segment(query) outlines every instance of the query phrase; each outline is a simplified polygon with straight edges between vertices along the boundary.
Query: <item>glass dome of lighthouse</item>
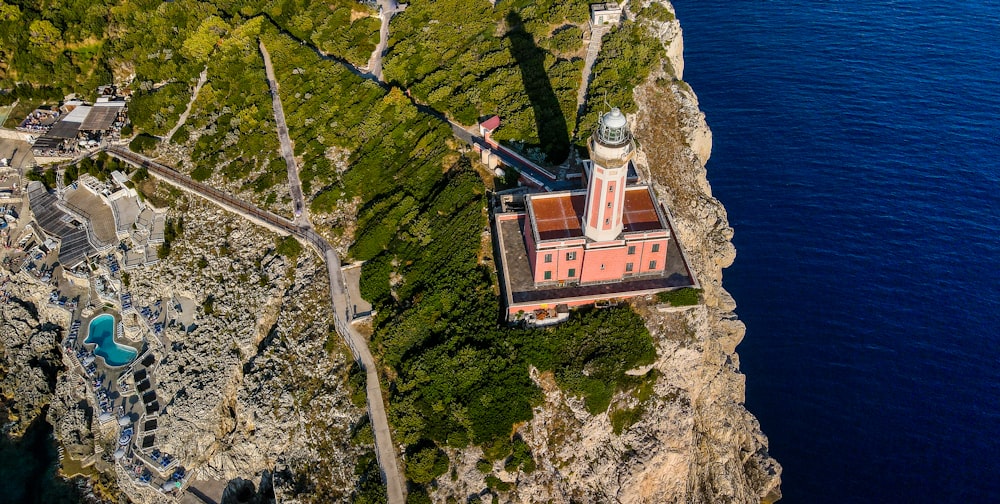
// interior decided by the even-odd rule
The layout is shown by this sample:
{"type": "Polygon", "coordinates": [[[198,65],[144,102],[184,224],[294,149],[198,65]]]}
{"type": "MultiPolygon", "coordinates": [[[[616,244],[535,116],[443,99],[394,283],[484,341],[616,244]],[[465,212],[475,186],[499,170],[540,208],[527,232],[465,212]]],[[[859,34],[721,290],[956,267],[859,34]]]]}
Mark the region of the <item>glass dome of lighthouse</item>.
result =
{"type": "Polygon", "coordinates": [[[601,143],[610,146],[617,146],[626,143],[629,139],[629,134],[626,116],[616,107],[609,112],[605,114],[601,117],[598,131],[598,138],[601,143]]]}

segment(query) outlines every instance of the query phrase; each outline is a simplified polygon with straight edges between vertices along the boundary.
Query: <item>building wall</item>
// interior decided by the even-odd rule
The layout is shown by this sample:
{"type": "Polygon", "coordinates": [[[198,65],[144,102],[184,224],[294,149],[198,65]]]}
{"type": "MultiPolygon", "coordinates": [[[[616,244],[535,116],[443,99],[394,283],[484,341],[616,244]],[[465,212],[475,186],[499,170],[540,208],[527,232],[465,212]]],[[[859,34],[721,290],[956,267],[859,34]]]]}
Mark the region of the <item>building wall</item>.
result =
{"type": "Polygon", "coordinates": [[[586,248],[578,243],[561,244],[544,248],[537,248],[529,228],[524,232],[529,261],[534,280],[538,284],[562,282],[567,283],[585,283],[618,281],[630,276],[646,274],[653,274],[664,271],[666,267],[668,238],[663,237],[630,240],[617,246],[594,248],[586,248]],[[634,254],[628,254],[629,247],[634,247],[634,254]],[[551,262],[545,262],[546,255],[551,255],[551,262]],[[545,278],[545,271],[551,272],[550,278],[545,278]],[[569,259],[569,253],[575,253],[575,258],[569,259]],[[654,267],[650,268],[650,261],[655,261],[654,267]],[[632,264],[631,272],[626,266],[632,264]],[[652,250],[658,245],[657,252],[652,250]]]}
{"type": "Polygon", "coordinates": [[[529,267],[536,279],[535,280],[537,283],[536,258],[536,246],[533,237],[530,224],[525,216],[522,226],[525,239],[527,257],[529,262],[529,267]]]}
{"type": "Polygon", "coordinates": [[[570,247],[561,247],[556,258],[558,261],[557,280],[569,282],[578,282],[582,273],[585,252],[583,246],[572,246],[570,247]]]}
{"type": "Polygon", "coordinates": [[[667,261],[666,260],[668,240],[665,238],[645,240],[634,242],[638,253],[641,250],[639,261],[636,270],[637,274],[652,273],[661,272],[665,270],[667,261]],[[655,261],[655,268],[650,268],[650,261],[655,261]],[[658,248],[656,252],[652,250],[658,248]]]}
{"type": "MultiPolygon", "coordinates": [[[[582,244],[566,244],[553,247],[536,249],[531,255],[533,277],[536,283],[567,282],[578,282],[582,273],[584,255],[585,251],[582,244]],[[551,272],[550,278],[545,278],[545,271],[551,272]],[[551,262],[545,261],[547,255],[551,256],[551,262]]],[[[526,232],[526,243],[531,240],[530,232],[526,232]]]]}
{"type": "Polygon", "coordinates": [[[626,249],[624,245],[619,246],[587,250],[581,280],[582,283],[615,281],[623,279],[626,260],[626,249]]]}

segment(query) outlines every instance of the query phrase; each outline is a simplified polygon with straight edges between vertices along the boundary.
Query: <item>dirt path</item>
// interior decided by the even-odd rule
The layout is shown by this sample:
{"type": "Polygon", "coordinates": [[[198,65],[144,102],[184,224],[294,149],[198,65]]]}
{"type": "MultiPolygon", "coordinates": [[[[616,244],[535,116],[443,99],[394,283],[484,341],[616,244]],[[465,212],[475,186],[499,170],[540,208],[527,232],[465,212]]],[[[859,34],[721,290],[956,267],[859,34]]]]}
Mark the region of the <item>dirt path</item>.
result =
{"type": "Polygon", "coordinates": [[[177,131],[186,121],[202,87],[207,81],[207,65],[200,74],[191,98],[188,103],[183,113],[179,117],[177,122],[167,134],[160,139],[169,141],[177,131]]]}
{"type": "Polygon", "coordinates": [[[259,41],[259,46],[264,62],[267,79],[272,99],[273,111],[282,154],[286,164],[289,184],[293,206],[294,219],[296,223],[311,226],[308,216],[301,187],[297,164],[294,157],[294,151],[289,137],[281,100],[279,95],[278,86],[269,54],[263,42],[259,41]]]}

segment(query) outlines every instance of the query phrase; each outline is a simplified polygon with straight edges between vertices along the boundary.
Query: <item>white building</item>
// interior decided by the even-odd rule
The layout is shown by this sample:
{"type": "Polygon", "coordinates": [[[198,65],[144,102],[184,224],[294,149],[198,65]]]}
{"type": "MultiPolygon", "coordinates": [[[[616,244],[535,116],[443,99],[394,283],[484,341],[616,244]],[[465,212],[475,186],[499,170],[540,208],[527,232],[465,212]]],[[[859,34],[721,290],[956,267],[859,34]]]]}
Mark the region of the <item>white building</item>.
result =
{"type": "Polygon", "coordinates": [[[623,8],[617,3],[609,2],[607,3],[596,3],[590,4],[590,10],[591,16],[590,21],[592,26],[609,25],[615,25],[620,23],[623,13],[623,8]]]}

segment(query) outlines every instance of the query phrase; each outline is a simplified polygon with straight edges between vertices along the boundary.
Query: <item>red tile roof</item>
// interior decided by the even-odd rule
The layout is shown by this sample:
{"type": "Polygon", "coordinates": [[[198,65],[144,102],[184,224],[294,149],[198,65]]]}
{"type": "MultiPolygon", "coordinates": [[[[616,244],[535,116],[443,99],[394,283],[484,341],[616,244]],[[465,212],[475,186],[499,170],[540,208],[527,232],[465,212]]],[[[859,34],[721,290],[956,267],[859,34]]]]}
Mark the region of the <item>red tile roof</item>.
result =
{"type": "Polygon", "coordinates": [[[583,236],[581,225],[581,220],[584,210],[586,194],[579,194],[563,193],[556,195],[544,195],[531,198],[531,202],[534,218],[533,225],[537,232],[540,240],[563,239],[583,236]]]}
{"type": "MultiPolygon", "coordinates": [[[[533,218],[532,225],[537,232],[539,240],[547,240],[583,237],[582,221],[586,200],[586,193],[563,193],[552,193],[530,196],[533,218]]],[[[658,203],[652,199],[650,192],[645,186],[627,188],[625,194],[623,225],[625,232],[649,231],[653,230],[666,229],[667,225],[660,220],[660,216],[656,209],[658,203]]]]}
{"type": "Polygon", "coordinates": [[[659,215],[656,210],[656,202],[653,201],[648,190],[636,188],[627,188],[625,194],[625,204],[623,220],[624,228],[624,232],[658,230],[666,227],[660,220],[659,215]]]}
{"type": "Polygon", "coordinates": [[[500,117],[495,115],[479,124],[482,128],[488,131],[492,131],[499,127],[501,123],[500,117]]]}

